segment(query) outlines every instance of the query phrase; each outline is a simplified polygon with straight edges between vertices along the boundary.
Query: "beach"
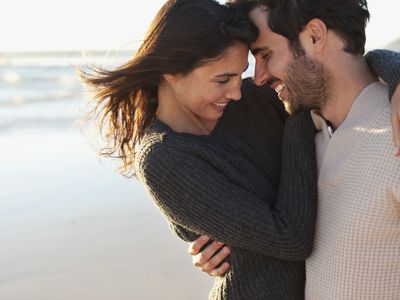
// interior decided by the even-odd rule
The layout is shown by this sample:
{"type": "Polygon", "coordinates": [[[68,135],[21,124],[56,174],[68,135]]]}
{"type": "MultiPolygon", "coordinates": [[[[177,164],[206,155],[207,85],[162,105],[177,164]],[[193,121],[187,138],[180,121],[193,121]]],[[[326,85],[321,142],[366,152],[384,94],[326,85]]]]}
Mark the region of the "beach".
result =
{"type": "Polygon", "coordinates": [[[175,237],[144,189],[136,179],[127,179],[116,172],[116,164],[99,160],[87,137],[81,132],[77,122],[80,116],[79,108],[82,98],[82,90],[71,67],[59,59],[53,57],[40,62],[36,57],[33,61],[9,60],[0,65],[0,188],[1,192],[0,201],[0,300],[107,299],[119,300],[130,299],[206,299],[212,285],[213,279],[195,269],[187,252],[187,244],[175,237]]]}

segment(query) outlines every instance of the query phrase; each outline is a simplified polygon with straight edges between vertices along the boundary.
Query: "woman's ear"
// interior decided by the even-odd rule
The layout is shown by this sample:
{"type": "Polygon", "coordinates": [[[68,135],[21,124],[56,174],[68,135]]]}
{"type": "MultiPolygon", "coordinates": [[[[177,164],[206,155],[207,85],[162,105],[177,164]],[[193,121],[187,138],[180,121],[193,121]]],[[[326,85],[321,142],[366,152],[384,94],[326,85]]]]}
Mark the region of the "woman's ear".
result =
{"type": "Polygon", "coordinates": [[[163,77],[166,82],[170,84],[176,83],[179,79],[180,75],[172,74],[163,74],[163,77]]]}

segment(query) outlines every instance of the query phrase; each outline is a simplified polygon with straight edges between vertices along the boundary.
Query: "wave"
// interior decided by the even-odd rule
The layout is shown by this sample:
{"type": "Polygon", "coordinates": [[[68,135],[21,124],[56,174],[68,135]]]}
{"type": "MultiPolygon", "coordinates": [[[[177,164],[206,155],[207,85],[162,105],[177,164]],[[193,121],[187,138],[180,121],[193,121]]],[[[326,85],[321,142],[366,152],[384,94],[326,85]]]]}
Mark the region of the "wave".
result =
{"type": "Polygon", "coordinates": [[[36,118],[14,119],[16,118],[1,120],[0,123],[0,131],[9,131],[9,130],[41,128],[52,129],[68,129],[74,127],[79,127],[79,116],[75,117],[68,117],[46,118],[36,118]]]}
{"type": "Polygon", "coordinates": [[[17,96],[11,97],[7,99],[0,99],[0,108],[5,107],[26,105],[44,103],[54,103],[69,100],[71,101],[83,99],[85,94],[81,93],[74,92],[64,91],[66,92],[48,94],[44,95],[34,95],[30,97],[25,97],[17,96]]]}

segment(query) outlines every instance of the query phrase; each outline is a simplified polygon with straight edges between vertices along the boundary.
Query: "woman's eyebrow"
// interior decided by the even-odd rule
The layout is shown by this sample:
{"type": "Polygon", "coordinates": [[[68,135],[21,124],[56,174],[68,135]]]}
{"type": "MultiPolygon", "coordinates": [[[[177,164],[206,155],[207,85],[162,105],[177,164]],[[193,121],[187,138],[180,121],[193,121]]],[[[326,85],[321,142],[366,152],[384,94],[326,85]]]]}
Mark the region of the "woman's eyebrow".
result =
{"type": "MultiPolygon", "coordinates": [[[[227,72],[225,73],[219,74],[214,77],[228,77],[239,76],[239,74],[235,73],[231,73],[227,72]]],[[[247,64],[243,72],[244,72],[248,69],[249,65],[249,63],[247,63],[247,64]]]]}

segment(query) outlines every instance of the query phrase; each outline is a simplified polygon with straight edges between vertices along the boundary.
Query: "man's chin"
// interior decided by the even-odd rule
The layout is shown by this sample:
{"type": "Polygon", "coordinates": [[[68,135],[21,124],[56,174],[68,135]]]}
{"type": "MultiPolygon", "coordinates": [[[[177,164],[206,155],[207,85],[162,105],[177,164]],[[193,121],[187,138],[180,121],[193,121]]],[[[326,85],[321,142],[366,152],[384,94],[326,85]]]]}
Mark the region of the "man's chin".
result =
{"type": "Polygon", "coordinates": [[[290,115],[292,115],[297,113],[303,110],[308,110],[308,108],[303,107],[295,105],[290,101],[284,100],[281,101],[283,102],[286,112],[290,115]]]}
{"type": "Polygon", "coordinates": [[[293,108],[291,104],[287,101],[283,101],[285,100],[281,101],[283,102],[285,109],[288,114],[292,114],[293,112],[293,108]]]}
{"type": "Polygon", "coordinates": [[[288,114],[292,114],[296,111],[293,106],[291,102],[288,100],[280,98],[280,99],[284,106],[285,110],[288,114]]]}
{"type": "Polygon", "coordinates": [[[291,95],[286,87],[284,87],[278,92],[277,93],[280,100],[284,105],[286,111],[290,114],[292,114],[294,110],[293,111],[293,106],[290,100],[288,100],[291,95]]]}

